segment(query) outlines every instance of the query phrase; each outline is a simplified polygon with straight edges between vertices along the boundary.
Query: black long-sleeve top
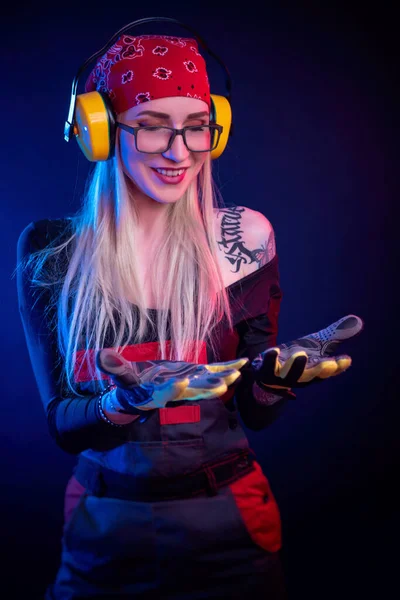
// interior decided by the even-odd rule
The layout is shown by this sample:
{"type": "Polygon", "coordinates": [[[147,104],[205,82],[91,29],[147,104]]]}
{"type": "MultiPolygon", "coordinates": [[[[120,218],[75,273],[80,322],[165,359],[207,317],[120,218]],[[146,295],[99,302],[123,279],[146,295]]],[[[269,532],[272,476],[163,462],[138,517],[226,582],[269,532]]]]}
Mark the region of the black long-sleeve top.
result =
{"type": "MultiPolygon", "coordinates": [[[[73,397],[63,386],[63,362],[58,349],[56,329],[51,324],[50,289],[38,289],[31,281],[30,269],[17,268],[17,288],[20,313],[34,375],[47,418],[50,433],[65,452],[77,454],[88,448],[106,449],[108,445],[123,441],[125,428],[112,427],[102,419],[99,412],[98,393],[93,393],[89,385],[82,385],[81,390],[85,397],[73,397]]],[[[227,288],[232,309],[234,329],[230,331],[220,324],[218,355],[212,355],[207,349],[207,362],[222,361],[245,356],[252,360],[259,352],[277,344],[278,319],[282,293],[279,283],[278,256],[276,255],[270,262],[227,288]]],[[[57,243],[64,241],[70,234],[71,219],[46,219],[30,223],[19,236],[17,248],[17,264],[34,252],[44,248],[57,237],[57,243]]],[[[261,430],[274,421],[287,401],[283,400],[271,406],[262,406],[256,402],[251,391],[252,380],[249,369],[236,388],[232,402],[236,401],[239,412],[245,426],[253,430],[261,430]]],[[[128,360],[135,360],[135,345],[128,346],[128,360]]],[[[148,343],[154,346],[155,338],[149,338],[148,343]]]]}

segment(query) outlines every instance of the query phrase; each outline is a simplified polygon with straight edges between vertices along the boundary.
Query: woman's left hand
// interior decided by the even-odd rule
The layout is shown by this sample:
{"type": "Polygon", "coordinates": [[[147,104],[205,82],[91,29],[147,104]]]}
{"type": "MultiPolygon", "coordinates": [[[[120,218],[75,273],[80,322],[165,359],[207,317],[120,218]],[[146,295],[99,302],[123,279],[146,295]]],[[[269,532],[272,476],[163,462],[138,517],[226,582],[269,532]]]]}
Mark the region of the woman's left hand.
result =
{"type": "Polygon", "coordinates": [[[319,382],[342,373],[350,367],[352,360],[347,354],[334,355],[340,343],[357,335],[361,332],[364,326],[362,319],[354,315],[347,315],[326,328],[319,331],[266,350],[259,354],[251,363],[257,384],[263,389],[277,392],[304,387],[312,383],[319,382]]]}

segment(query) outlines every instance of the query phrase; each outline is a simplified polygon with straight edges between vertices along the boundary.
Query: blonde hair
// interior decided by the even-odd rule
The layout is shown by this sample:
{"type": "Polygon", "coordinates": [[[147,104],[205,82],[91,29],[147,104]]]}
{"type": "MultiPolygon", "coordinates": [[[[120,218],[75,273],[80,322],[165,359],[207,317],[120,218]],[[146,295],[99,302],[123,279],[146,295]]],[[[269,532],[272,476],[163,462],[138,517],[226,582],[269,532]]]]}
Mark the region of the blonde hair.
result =
{"type": "MultiPolygon", "coordinates": [[[[76,353],[84,349],[84,357],[104,347],[115,347],[121,354],[127,345],[141,343],[150,330],[156,335],[160,345],[159,359],[198,361],[202,343],[206,342],[214,349],[213,329],[223,318],[227,319],[228,327],[232,327],[231,313],[228,296],[217,260],[217,244],[215,234],[215,208],[223,208],[223,201],[212,178],[210,155],[206,160],[199,174],[179,201],[168,206],[166,231],[158,246],[151,276],[152,287],[158,311],[149,311],[144,303],[141,283],[136,269],[134,244],[138,223],[134,194],[123,171],[118,153],[113,159],[96,164],[88,180],[81,208],[70,218],[71,234],[62,244],[57,239],[45,248],[32,254],[25,268],[33,267],[32,282],[39,286],[52,287],[50,312],[54,314],[53,326],[57,333],[59,351],[64,360],[63,373],[68,389],[77,395],[81,395],[75,383],[76,353]],[[134,306],[126,297],[126,290],[135,301],[134,306]],[[48,278],[51,270],[53,280],[48,278]]],[[[98,380],[99,390],[105,387],[106,380],[100,380],[100,374],[93,360],[88,361],[90,379],[98,380]]]]}

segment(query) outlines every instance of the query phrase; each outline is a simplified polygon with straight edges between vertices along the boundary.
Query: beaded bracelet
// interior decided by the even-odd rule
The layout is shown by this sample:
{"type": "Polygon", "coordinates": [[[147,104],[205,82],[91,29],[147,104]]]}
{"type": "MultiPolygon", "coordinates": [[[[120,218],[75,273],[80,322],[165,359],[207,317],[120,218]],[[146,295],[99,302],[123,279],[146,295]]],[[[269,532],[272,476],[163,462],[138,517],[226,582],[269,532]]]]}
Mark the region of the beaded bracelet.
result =
{"type": "Polygon", "coordinates": [[[100,415],[103,420],[109,424],[115,427],[119,427],[120,428],[124,426],[125,425],[115,423],[109,419],[103,411],[102,402],[104,395],[113,389],[115,389],[116,385],[114,384],[110,384],[100,393],[99,398],[99,405],[98,403],[100,415]]]}

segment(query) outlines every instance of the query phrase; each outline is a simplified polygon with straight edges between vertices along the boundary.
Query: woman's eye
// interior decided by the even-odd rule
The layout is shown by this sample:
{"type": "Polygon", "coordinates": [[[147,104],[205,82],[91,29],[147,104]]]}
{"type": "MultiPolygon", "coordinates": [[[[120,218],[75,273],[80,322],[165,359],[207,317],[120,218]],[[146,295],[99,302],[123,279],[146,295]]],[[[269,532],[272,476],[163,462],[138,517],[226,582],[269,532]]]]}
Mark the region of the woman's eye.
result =
{"type": "Polygon", "coordinates": [[[154,124],[142,123],[138,123],[138,126],[142,128],[143,127],[147,127],[152,129],[153,130],[159,129],[162,126],[160,125],[154,124]]]}
{"type": "Polygon", "coordinates": [[[205,127],[208,127],[209,124],[205,122],[200,123],[191,125],[189,126],[194,129],[195,128],[201,130],[205,127]]]}

